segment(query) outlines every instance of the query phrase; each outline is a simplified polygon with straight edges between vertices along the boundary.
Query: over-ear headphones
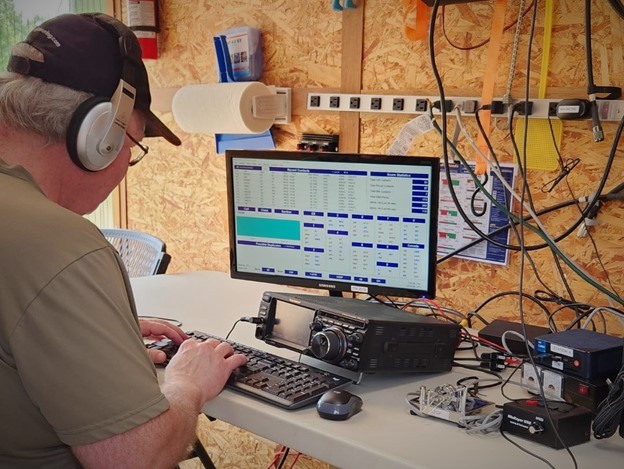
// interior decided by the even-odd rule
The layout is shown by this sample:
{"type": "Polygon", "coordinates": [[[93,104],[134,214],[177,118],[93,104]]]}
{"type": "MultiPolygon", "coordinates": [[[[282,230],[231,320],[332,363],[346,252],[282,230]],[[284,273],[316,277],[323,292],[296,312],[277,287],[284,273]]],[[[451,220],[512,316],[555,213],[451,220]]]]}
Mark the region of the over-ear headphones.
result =
{"type": "Polygon", "coordinates": [[[119,154],[125,140],[126,129],[133,110],[136,90],[122,79],[115,93],[110,101],[105,98],[96,96],[89,98],[79,105],[72,115],[67,131],[66,144],[68,152],[73,162],[83,169],[89,171],[99,171],[110,165],[119,154]]]}
{"type": "Polygon", "coordinates": [[[94,14],[84,16],[91,16],[96,22],[113,35],[119,42],[121,57],[123,61],[122,74],[118,87],[110,100],[103,97],[94,96],[81,103],[72,115],[67,131],[66,140],[66,147],[73,162],[84,170],[94,172],[99,171],[109,166],[119,154],[125,141],[126,129],[133,111],[136,91],[134,87],[128,83],[130,67],[125,32],[115,23],[107,21],[106,17],[94,14]]]}

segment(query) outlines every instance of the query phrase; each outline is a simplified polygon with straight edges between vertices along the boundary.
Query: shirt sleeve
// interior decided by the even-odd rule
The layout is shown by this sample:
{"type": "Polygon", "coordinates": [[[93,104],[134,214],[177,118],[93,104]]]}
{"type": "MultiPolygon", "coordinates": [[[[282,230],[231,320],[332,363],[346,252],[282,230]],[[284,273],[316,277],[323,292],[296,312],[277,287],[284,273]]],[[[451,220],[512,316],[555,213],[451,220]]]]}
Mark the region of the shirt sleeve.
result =
{"type": "Polygon", "coordinates": [[[168,403],[160,390],[155,369],[144,347],[135,312],[130,288],[112,249],[105,248],[90,253],[74,262],[53,278],[38,294],[11,335],[11,347],[25,390],[62,441],[69,446],[92,443],[129,430],[159,415],[168,408],[168,403]]]}

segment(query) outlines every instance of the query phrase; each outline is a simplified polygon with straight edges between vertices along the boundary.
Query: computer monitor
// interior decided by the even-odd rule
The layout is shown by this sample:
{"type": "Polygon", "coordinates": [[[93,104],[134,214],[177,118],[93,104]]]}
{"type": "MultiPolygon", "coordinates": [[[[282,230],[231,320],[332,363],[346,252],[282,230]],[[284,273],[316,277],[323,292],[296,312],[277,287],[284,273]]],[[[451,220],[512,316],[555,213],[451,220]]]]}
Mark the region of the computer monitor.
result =
{"type": "Polygon", "coordinates": [[[433,298],[435,294],[438,201],[439,191],[439,158],[426,157],[261,150],[227,150],[226,159],[231,278],[242,279],[343,292],[365,293],[371,295],[433,298]]]}

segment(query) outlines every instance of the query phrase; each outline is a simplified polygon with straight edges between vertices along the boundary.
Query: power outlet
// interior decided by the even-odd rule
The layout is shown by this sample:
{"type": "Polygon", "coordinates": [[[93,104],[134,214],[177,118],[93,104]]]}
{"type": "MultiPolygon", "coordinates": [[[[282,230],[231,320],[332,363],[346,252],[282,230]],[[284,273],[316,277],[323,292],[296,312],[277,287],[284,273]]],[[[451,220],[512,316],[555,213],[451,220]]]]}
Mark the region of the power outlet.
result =
{"type": "Polygon", "coordinates": [[[374,110],[380,110],[382,105],[382,101],[381,98],[371,98],[371,109],[374,110]]]}
{"type": "Polygon", "coordinates": [[[553,117],[557,115],[557,108],[558,102],[549,102],[548,107],[548,116],[549,116],[553,117]]]}
{"type": "Polygon", "coordinates": [[[520,102],[515,105],[518,115],[524,116],[526,111],[526,115],[530,116],[532,113],[533,106],[533,102],[529,101],[527,102],[523,101],[521,102],[520,102]]]}
{"type": "Polygon", "coordinates": [[[338,96],[331,96],[329,102],[330,109],[331,108],[338,108],[340,105],[340,97],[338,96]]]}
{"type": "Polygon", "coordinates": [[[564,378],[561,374],[544,368],[542,369],[543,385],[544,393],[548,395],[563,398],[564,378]]]}
{"type": "Polygon", "coordinates": [[[427,110],[427,100],[425,99],[417,99],[416,102],[415,111],[420,112],[426,112],[427,110]]]}
{"type": "Polygon", "coordinates": [[[462,104],[462,112],[465,113],[476,113],[477,108],[479,103],[475,100],[465,100],[462,104]]]}
{"type": "Polygon", "coordinates": [[[402,111],[404,108],[404,99],[402,98],[394,98],[393,101],[393,108],[392,106],[393,111],[402,111]]]}
{"type": "Polygon", "coordinates": [[[310,107],[319,107],[321,99],[320,96],[314,95],[310,97],[310,107]]]}
{"type": "Polygon", "coordinates": [[[541,376],[541,367],[535,367],[529,362],[523,364],[521,375],[521,383],[522,387],[533,393],[539,393],[539,381],[538,372],[541,376]]]}
{"type": "Polygon", "coordinates": [[[360,98],[358,97],[352,97],[351,96],[349,105],[350,109],[359,109],[360,107],[360,98]]]}

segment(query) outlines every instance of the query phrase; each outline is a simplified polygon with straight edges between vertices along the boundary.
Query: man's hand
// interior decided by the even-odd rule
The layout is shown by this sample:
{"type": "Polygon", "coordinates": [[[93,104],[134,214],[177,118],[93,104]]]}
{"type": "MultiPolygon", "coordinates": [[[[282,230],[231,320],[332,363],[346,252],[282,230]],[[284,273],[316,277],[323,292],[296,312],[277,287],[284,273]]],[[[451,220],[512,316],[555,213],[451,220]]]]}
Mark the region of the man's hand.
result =
{"type": "MultiPolygon", "coordinates": [[[[139,319],[139,323],[142,336],[145,338],[156,340],[160,340],[166,338],[172,340],[175,344],[179,345],[189,337],[183,332],[183,330],[167,321],[163,320],[139,319]]],[[[153,349],[148,349],[148,352],[152,360],[156,364],[163,363],[167,357],[163,351],[153,349]]]]}
{"type": "Polygon", "coordinates": [[[212,338],[202,342],[191,339],[184,342],[169,363],[165,371],[165,382],[185,386],[195,387],[198,392],[197,397],[201,404],[215,397],[220,393],[233,370],[247,363],[247,357],[241,354],[235,354],[230,344],[212,338]]]}

